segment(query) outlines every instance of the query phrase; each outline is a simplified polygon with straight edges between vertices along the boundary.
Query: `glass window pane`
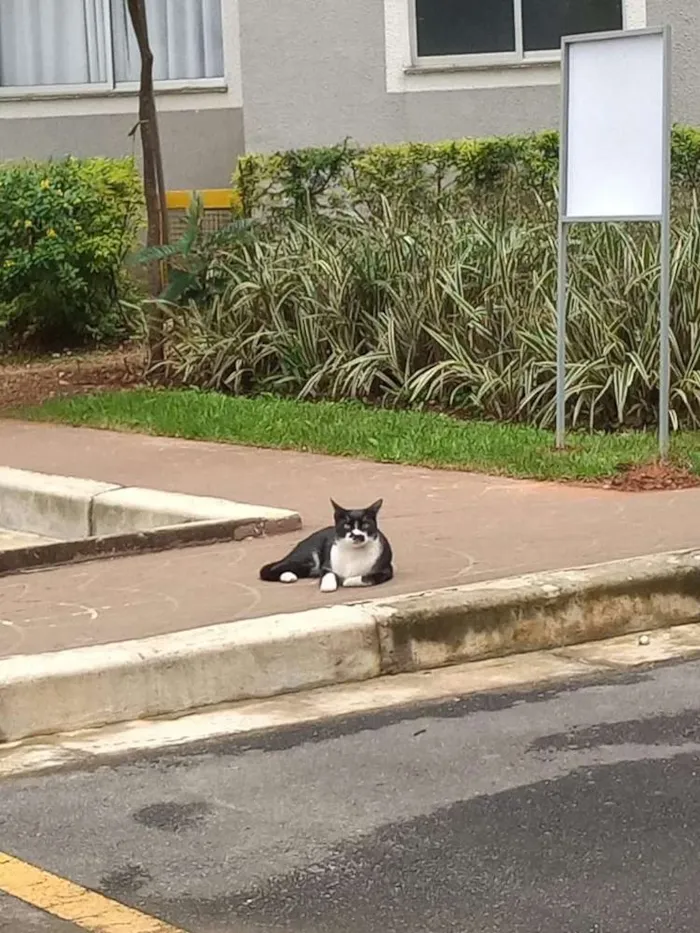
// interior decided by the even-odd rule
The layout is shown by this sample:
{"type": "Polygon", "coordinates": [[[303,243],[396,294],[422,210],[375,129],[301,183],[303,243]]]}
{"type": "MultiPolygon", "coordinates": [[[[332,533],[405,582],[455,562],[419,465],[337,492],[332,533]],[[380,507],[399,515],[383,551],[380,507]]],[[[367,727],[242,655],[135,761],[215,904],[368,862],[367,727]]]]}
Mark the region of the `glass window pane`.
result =
{"type": "Polygon", "coordinates": [[[0,87],[30,87],[101,83],[106,82],[108,77],[104,0],[0,0],[0,87]]]}
{"type": "Polygon", "coordinates": [[[505,52],[515,50],[514,0],[416,0],[417,50],[420,57],[505,52]]]}
{"type": "MultiPolygon", "coordinates": [[[[150,41],[154,56],[154,79],[159,80],[188,80],[224,76],[221,0],[147,0],[146,5],[150,41]]],[[[126,0],[111,0],[113,41],[115,64],[115,81],[120,82],[135,82],[139,80],[140,60],[138,48],[129,17],[126,0]]]]}
{"type": "Polygon", "coordinates": [[[622,0],[522,0],[523,12],[524,46],[526,51],[559,49],[562,35],[568,35],[621,29],[623,24],[622,0]]]}

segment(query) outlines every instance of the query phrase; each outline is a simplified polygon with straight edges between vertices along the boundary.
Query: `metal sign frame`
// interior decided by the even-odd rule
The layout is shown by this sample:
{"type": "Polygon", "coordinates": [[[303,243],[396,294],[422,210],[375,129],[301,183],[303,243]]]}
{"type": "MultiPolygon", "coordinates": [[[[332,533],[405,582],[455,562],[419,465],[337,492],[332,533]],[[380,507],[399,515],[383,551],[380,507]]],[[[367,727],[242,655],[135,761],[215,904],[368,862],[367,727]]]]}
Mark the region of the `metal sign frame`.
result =
{"type": "Polygon", "coordinates": [[[560,173],[558,239],[556,394],[556,447],[562,449],[565,445],[566,374],[566,329],[568,298],[568,228],[575,223],[642,222],[657,222],[660,226],[660,322],[659,335],[660,355],[659,378],[659,448],[662,458],[667,455],[669,447],[670,368],[671,207],[671,183],[670,178],[671,156],[671,26],[654,28],[625,30],[562,37],[561,49],[562,75],[562,103],[560,149],[560,173]],[[567,212],[568,203],[570,51],[572,45],[586,42],[651,36],[661,36],[663,40],[662,130],[663,134],[662,180],[662,209],[660,215],[646,216],[568,217],[567,212]]]}

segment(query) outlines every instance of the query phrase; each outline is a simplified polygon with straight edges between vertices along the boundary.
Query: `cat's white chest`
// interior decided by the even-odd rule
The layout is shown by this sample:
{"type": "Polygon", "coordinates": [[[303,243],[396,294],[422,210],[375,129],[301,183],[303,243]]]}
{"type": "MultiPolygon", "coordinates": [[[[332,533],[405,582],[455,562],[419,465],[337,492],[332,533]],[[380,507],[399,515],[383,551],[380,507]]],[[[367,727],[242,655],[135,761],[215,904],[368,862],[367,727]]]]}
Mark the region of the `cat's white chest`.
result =
{"type": "Polygon", "coordinates": [[[332,571],[342,579],[363,577],[371,573],[376,565],[381,554],[382,547],[379,539],[372,539],[364,548],[355,548],[343,541],[335,542],[331,548],[330,561],[332,571]]]}

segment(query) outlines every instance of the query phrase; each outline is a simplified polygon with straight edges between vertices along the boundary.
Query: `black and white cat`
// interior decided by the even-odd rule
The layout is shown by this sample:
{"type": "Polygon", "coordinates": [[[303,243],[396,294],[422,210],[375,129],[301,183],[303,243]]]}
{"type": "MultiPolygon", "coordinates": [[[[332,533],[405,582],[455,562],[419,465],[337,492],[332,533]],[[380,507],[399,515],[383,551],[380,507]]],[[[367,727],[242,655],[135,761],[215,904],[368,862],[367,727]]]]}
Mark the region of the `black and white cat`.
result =
{"type": "Polygon", "coordinates": [[[316,532],[303,540],[282,560],[265,565],[259,570],[262,581],[292,583],[301,578],[321,578],[320,588],[322,592],[333,592],[340,586],[347,587],[372,586],[391,580],[393,576],[392,550],[388,540],[377,527],[377,514],[383,503],[381,499],[365,509],[346,510],[331,500],[334,511],[334,525],[316,532]]]}

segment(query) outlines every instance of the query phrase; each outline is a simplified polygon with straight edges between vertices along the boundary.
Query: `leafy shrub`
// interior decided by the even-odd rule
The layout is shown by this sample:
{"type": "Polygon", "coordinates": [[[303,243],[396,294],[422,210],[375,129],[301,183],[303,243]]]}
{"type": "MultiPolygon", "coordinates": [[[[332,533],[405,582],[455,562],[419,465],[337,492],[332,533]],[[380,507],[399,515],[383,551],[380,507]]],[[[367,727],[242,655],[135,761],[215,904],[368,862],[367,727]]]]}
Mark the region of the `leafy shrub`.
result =
{"type": "MultiPolygon", "coordinates": [[[[270,392],[309,398],[353,398],[381,405],[437,406],[475,417],[554,425],[555,403],[558,135],[550,132],[526,137],[358,148],[351,145],[241,158],[236,177],[243,213],[256,221],[255,235],[199,256],[209,289],[168,308],[169,374],[177,382],[238,393],[270,392]]],[[[567,412],[573,425],[603,430],[656,424],[658,401],[658,232],[654,226],[605,224],[571,229],[567,412]]],[[[700,212],[696,203],[700,178],[700,131],[677,126],[673,134],[674,230],[672,310],[672,422],[700,427],[700,212]]]]}
{"type": "MultiPolygon", "coordinates": [[[[440,212],[455,217],[499,204],[521,216],[526,210],[542,218],[553,205],[558,181],[559,139],[555,130],[526,136],[373,146],[363,149],[347,142],[333,147],[304,149],[265,155],[252,154],[240,157],[234,178],[244,214],[271,220],[299,217],[307,213],[317,216],[334,215],[339,210],[356,209],[366,214],[381,211],[384,199],[392,206],[432,213],[440,212]]],[[[679,126],[673,130],[672,171],[677,194],[700,188],[700,130],[679,126]]]]}
{"type": "Polygon", "coordinates": [[[139,175],[133,160],[79,159],[71,157],[61,161],[0,164],[0,339],[4,344],[65,345],[110,340],[124,328],[119,302],[128,286],[123,267],[125,257],[134,245],[142,219],[142,195],[139,175]]]}
{"type": "Polygon", "coordinates": [[[231,220],[226,224],[212,230],[205,230],[205,211],[202,196],[195,192],[185,213],[183,230],[180,237],[175,241],[162,246],[146,247],[138,251],[131,259],[136,264],[145,265],[156,260],[165,263],[167,270],[167,283],[158,300],[165,302],[178,302],[190,300],[206,301],[223,287],[222,272],[218,257],[239,242],[251,242],[253,222],[236,215],[240,213],[234,208],[231,220]]]}
{"type": "MultiPolygon", "coordinates": [[[[325,225],[291,220],[280,230],[261,229],[252,242],[240,242],[216,257],[225,287],[211,300],[169,307],[170,373],[176,382],[238,393],[270,392],[309,398],[354,398],[387,405],[433,405],[481,418],[525,421],[548,427],[554,422],[555,360],[556,226],[510,216],[504,212],[458,219],[410,211],[393,211],[385,201],[381,214],[346,214],[325,225]]],[[[652,225],[576,227],[571,232],[571,284],[568,338],[568,414],[575,425],[603,429],[656,423],[658,354],[658,233],[652,225]]],[[[700,425],[700,214],[694,206],[689,219],[674,224],[672,315],[672,416],[675,424],[700,425]]]]}

